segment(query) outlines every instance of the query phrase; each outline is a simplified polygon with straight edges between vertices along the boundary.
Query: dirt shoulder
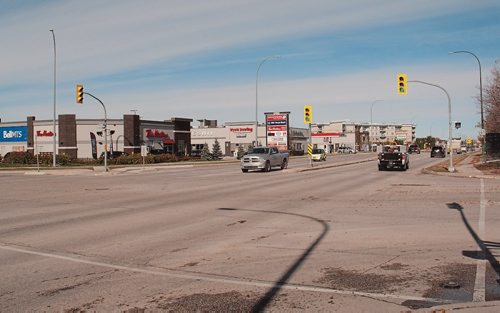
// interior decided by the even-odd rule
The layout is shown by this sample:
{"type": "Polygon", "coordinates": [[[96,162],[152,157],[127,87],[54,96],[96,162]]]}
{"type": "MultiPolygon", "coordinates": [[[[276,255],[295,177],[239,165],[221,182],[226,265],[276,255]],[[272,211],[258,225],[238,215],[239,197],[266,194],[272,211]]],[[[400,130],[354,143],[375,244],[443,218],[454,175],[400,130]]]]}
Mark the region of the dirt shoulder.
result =
{"type": "MultiPolygon", "coordinates": [[[[450,159],[446,159],[441,162],[428,168],[430,170],[434,172],[448,172],[449,160],[450,159]]],[[[461,164],[469,155],[463,154],[459,155],[453,155],[453,163],[455,167],[461,164]]]]}
{"type": "Polygon", "coordinates": [[[480,170],[483,174],[488,175],[500,175],[500,160],[494,161],[495,162],[482,163],[481,160],[481,156],[477,155],[472,156],[472,162],[471,162],[476,169],[480,170]]]}

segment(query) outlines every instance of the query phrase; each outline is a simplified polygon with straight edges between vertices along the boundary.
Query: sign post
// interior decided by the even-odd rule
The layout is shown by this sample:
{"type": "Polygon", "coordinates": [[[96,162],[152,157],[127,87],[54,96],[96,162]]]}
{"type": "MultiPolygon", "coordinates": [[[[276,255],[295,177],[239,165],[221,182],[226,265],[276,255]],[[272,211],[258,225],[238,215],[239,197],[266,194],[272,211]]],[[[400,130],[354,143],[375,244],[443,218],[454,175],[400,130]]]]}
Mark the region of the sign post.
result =
{"type": "Polygon", "coordinates": [[[288,132],[289,130],[289,116],[290,112],[265,112],[266,120],[266,146],[273,146],[277,147],[279,151],[284,151],[288,150],[289,136],[288,132]]]}
{"type": "Polygon", "coordinates": [[[148,150],[147,152],[148,148],[146,145],[141,145],[141,154],[143,161],[143,168],[145,165],[145,156],[147,156],[148,150]]]}
{"type": "Polygon", "coordinates": [[[39,148],[37,142],[37,137],[38,139],[37,133],[35,133],[34,152],[36,156],[37,164],[37,172],[41,171],[40,170],[39,159],[39,148]]]}
{"type": "Polygon", "coordinates": [[[312,158],[312,126],[311,128],[312,120],[312,107],[311,105],[308,105],[304,106],[304,122],[305,124],[309,124],[309,134],[308,147],[308,151],[310,166],[313,167],[312,158]]]}

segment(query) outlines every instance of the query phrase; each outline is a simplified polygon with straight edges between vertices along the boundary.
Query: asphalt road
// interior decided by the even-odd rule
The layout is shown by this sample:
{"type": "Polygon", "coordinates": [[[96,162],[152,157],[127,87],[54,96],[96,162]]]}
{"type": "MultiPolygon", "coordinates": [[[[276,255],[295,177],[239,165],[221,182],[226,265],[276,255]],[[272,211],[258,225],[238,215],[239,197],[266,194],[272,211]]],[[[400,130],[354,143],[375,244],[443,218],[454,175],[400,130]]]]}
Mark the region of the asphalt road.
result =
{"type": "MultiPolygon", "coordinates": [[[[496,180],[459,178],[422,174],[421,169],[439,161],[423,154],[412,155],[409,171],[378,171],[375,161],[302,172],[309,165],[307,158],[292,159],[289,169],[262,173],[258,172],[242,173],[237,164],[206,166],[178,166],[129,170],[93,174],[26,175],[22,173],[0,172],[0,218],[0,311],[11,312],[39,311],[139,311],[144,310],[189,311],[356,312],[397,312],[449,303],[466,302],[486,303],[500,298],[498,258],[500,247],[500,182],[496,180]]],[[[347,160],[367,160],[366,154],[331,157],[320,166],[332,165],[347,160]]]]}

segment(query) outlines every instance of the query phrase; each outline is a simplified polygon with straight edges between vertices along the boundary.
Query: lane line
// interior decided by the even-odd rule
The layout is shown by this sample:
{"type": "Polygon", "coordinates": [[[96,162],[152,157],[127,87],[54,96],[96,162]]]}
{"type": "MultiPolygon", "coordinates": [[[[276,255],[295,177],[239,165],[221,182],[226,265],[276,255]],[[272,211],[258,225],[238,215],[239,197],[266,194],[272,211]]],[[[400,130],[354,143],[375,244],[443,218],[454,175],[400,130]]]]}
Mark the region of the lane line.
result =
{"type": "MultiPolygon", "coordinates": [[[[181,274],[161,271],[106,263],[50,253],[41,252],[30,249],[22,248],[10,244],[0,243],[0,249],[9,251],[61,260],[90,265],[97,266],[131,272],[160,276],[211,282],[223,283],[257,287],[268,288],[272,288],[276,287],[274,282],[266,282],[248,279],[233,279],[190,274],[181,274]]],[[[340,290],[324,287],[320,287],[292,284],[283,284],[278,287],[285,289],[303,291],[318,292],[345,295],[360,296],[377,299],[385,299],[408,300],[431,302],[439,304],[453,303],[457,301],[441,299],[392,294],[383,294],[360,292],[354,291],[340,290]]]]}
{"type": "MultiPolygon", "coordinates": [[[[485,259],[483,254],[483,258],[477,261],[476,275],[473,296],[473,302],[485,302],[486,266],[487,260],[485,259]]],[[[485,241],[485,209],[486,205],[484,189],[484,180],[482,177],[480,180],[480,208],[478,226],[478,235],[481,240],[485,241]]]]}

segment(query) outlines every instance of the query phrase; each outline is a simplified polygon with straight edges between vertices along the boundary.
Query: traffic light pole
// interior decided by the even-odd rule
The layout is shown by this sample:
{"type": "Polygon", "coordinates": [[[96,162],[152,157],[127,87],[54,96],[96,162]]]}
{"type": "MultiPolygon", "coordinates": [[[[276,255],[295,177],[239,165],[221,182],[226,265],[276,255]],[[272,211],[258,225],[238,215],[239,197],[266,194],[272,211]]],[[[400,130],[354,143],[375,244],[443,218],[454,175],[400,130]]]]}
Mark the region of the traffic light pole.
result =
{"type": "Polygon", "coordinates": [[[104,110],[104,134],[105,140],[104,163],[104,167],[106,173],[108,171],[107,162],[107,151],[108,147],[107,140],[107,113],[106,108],[102,101],[93,95],[89,93],[85,92],[82,93],[85,94],[93,98],[99,102],[102,106],[104,110]]]}
{"type": "Polygon", "coordinates": [[[446,94],[448,101],[449,124],[449,136],[448,145],[450,153],[449,166],[448,171],[450,172],[454,172],[455,170],[453,166],[453,159],[452,138],[452,129],[451,108],[451,100],[449,95],[447,91],[442,87],[438,85],[416,80],[411,80],[413,81],[408,81],[408,83],[418,83],[426,85],[435,87],[441,89],[446,94]]]}

